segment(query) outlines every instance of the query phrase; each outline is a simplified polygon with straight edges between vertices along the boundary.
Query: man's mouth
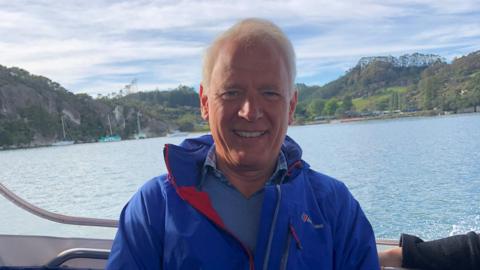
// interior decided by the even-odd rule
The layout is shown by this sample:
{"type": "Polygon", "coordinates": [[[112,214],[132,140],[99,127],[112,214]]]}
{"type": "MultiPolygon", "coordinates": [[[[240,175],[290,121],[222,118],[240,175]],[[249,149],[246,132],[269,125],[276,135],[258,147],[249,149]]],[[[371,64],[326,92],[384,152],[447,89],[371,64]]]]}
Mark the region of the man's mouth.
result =
{"type": "Polygon", "coordinates": [[[241,137],[248,138],[253,138],[261,136],[265,134],[267,132],[265,131],[243,131],[235,130],[234,133],[239,136],[241,137]]]}

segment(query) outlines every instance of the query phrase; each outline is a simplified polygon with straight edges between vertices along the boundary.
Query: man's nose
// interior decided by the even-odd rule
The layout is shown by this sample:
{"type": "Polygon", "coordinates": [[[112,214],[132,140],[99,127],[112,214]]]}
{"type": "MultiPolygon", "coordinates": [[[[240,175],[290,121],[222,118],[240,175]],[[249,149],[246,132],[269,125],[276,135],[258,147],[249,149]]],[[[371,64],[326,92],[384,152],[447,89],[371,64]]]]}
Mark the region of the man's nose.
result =
{"type": "Polygon", "coordinates": [[[263,115],[263,109],[258,100],[257,101],[255,97],[246,97],[243,101],[239,110],[238,115],[242,118],[246,119],[248,121],[254,121],[262,117],[263,115]]]}

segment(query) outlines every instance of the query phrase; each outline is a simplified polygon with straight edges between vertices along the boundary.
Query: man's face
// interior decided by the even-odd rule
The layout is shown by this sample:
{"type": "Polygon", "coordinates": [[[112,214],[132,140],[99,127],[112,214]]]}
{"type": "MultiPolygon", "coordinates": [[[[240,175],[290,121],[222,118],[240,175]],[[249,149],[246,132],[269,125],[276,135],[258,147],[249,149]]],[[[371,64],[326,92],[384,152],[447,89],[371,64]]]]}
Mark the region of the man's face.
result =
{"type": "Polygon", "coordinates": [[[237,42],[227,41],[220,49],[210,77],[210,85],[206,92],[201,94],[201,101],[202,117],[209,122],[212,135],[216,145],[216,152],[219,162],[225,162],[228,166],[244,170],[259,170],[272,167],[276,161],[287,130],[288,124],[292,122],[297,98],[296,92],[289,95],[291,84],[284,57],[274,43],[270,41],[252,42],[246,46],[237,42]]]}

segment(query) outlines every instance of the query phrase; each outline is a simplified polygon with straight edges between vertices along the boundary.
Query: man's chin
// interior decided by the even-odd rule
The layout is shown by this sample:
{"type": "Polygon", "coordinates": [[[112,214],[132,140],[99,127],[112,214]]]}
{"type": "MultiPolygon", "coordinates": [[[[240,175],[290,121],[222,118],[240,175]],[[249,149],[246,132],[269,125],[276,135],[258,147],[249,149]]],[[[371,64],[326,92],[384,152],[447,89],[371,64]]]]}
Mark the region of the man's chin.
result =
{"type": "Polygon", "coordinates": [[[236,165],[241,168],[249,168],[252,170],[263,169],[271,163],[273,161],[267,161],[265,157],[262,156],[262,153],[258,152],[254,152],[256,153],[239,153],[236,158],[235,161],[236,165]]]}

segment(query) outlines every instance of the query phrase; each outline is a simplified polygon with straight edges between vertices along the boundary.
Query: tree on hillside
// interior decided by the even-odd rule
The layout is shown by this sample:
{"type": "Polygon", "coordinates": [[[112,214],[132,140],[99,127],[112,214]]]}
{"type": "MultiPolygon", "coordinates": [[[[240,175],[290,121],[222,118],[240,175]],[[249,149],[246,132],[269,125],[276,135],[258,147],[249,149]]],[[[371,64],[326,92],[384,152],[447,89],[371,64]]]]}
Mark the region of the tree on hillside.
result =
{"type": "Polygon", "coordinates": [[[438,90],[439,92],[440,84],[436,77],[426,77],[421,80],[419,84],[419,89],[422,94],[422,101],[421,107],[425,110],[429,110],[433,109],[436,105],[437,103],[436,101],[438,90]]]}
{"type": "Polygon", "coordinates": [[[397,92],[392,92],[390,96],[389,106],[389,110],[391,111],[398,110],[404,110],[405,108],[405,95],[402,94],[397,92]]]}
{"type": "Polygon", "coordinates": [[[298,83],[300,84],[296,84],[296,88],[298,92],[298,98],[299,102],[303,101],[307,101],[311,98],[313,93],[320,91],[321,87],[316,85],[308,86],[307,85],[303,83],[298,83]]]}
{"type": "Polygon", "coordinates": [[[161,91],[157,90],[148,92],[142,92],[134,93],[121,98],[125,101],[128,100],[137,100],[145,103],[151,105],[175,108],[185,106],[194,107],[199,108],[199,96],[192,87],[185,86],[180,84],[178,87],[172,90],[168,91],[161,91]]]}
{"type": "Polygon", "coordinates": [[[322,112],[322,116],[323,115],[331,116],[334,115],[336,111],[339,106],[338,105],[338,101],[334,98],[332,98],[327,101],[324,108],[322,112]]]}
{"type": "Polygon", "coordinates": [[[448,91],[444,93],[443,94],[440,98],[440,105],[442,110],[445,111],[452,111],[456,114],[458,110],[468,106],[465,106],[465,99],[461,97],[460,90],[451,90],[453,91],[448,91]]]}
{"type": "Polygon", "coordinates": [[[325,100],[316,98],[318,99],[314,99],[309,103],[308,104],[306,110],[309,117],[312,118],[313,118],[322,114],[322,112],[325,106],[325,100]]]}
{"type": "Polygon", "coordinates": [[[32,105],[33,106],[26,107],[19,110],[20,115],[24,120],[27,124],[30,129],[37,132],[43,136],[47,137],[51,137],[53,136],[61,130],[60,121],[60,117],[56,118],[56,115],[52,115],[45,109],[40,106],[36,106],[32,105]]]}
{"type": "Polygon", "coordinates": [[[352,97],[350,95],[346,95],[342,100],[342,102],[341,107],[344,112],[351,111],[355,108],[354,107],[352,100],[352,97]]]}
{"type": "Polygon", "coordinates": [[[295,120],[298,124],[298,122],[303,122],[306,118],[310,117],[308,115],[307,109],[308,103],[305,101],[299,101],[296,106],[295,111],[295,120]]]}
{"type": "Polygon", "coordinates": [[[350,113],[354,110],[354,106],[352,101],[352,97],[348,95],[347,95],[343,97],[342,101],[338,106],[338,107],[335,112],[335,115],[344,116],[353,115],[350,113]]]}
{"type": "Polygon", "coordinates": [[[23,119],[7,120],[9,119],[0,119],[0,147],[15,145],[28,145],[32,140],[34,136],[34,132],[23,119]]]}
{"type": "Polygon", "coordinates": [[[198,123],[199,121],[195,115],[191,114],[183,114],[177,121],[177,123],[179,127],[178,129],[181,131],[185,131],[190,132],[188,131],[193,131],[195,127],[195,123],[198,123]]]}
{"type": "Polygon", "coordinates": [[[469,94],[468,98],[470,102],[470,105],[474,107],[474,111],[477,112],[477,106],[480,106],[480,73],[477,73],[472,79],[469,84],[469,94]]]}

